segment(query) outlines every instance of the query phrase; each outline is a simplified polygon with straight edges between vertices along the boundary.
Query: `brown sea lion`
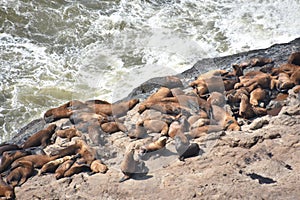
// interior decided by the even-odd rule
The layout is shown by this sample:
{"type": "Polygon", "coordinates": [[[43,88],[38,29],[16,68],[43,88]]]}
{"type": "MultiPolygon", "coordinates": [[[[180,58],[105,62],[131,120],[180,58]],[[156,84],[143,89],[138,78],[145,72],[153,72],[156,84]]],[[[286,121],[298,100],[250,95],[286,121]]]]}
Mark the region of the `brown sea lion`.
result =
{"type": "Polygon", "coordinates": [[[300,66],[292,64],[287,63],[280,65],[280,67],[278,68],[273,68],[272,73],[273,76],[278,75],[280,73],[285,73],[289,75],[289,76],[293,74],[294,72],[299,70],[300,66]]]}
{"type": "Polygon", "coordinates": [[[161,149],[165,147],[167,141],[167,137],[163,136],[161,137],[157,140],[150,143],[141,147],[141,149],[140,147],[142,155],[144,153],[146,153],[156,151],[161,149]]]}
{"type": "Polygon", "coordinates": [[[223,130],[228,130],[228,127],[231,130],[240,130],[240,127],[234,117],[233,117],[223,108],[216,105],[212,105],[212,116],[214,120],[216,120],[217,123],[222,126],[223,130]]]}
{"type": "Polygon", "coordinates": [[[120,117],[123,116],[136,105],[139,101],[138,99],[131,99],[131,100],[123,102],[120,102],[112,104],[99,104],[89,105],[89,107],[93,109],[96,114],[104,114],[110,116],[120,117]]]}
{"type": "Polygon", "coordinates": [[[19,158],[26,156],[30,154],[30,152],[25,150],[11,150],[13,151],[8,151],[4,152],[2,158],[1,157],[0,173],[6,170],[11,164],[12,163],[19,158]]]}
{"type": "Polygon", "coordinates": [[[298,71],[297,69],[290,77],[290,80],[296,85],[300,85],[300,66],[298,71]]]}
{"type": "Polygon", "coordinates": [[[12,185],[13,187],[18,186],[20,186],[27,181],[27,179],[33,175],[34,169],[33,164],[31,161],[23,160],[21,161],[19,161],[17,165],[16,165],[11,168],[9,173],[6,179],[8,184],[12,185]]]}
{"type": "Polygon", "coordinates": [[[57,120],[64,118],[69,118],[72,114],[73,112],[71,108],[72,104],[73,104],[72,101],[70,101],[58,107],[47,110],[44,115],[44,118],[47,123],[50,123],[57,120]]]}
{"type": "Polygon", "coordinates": [[[45,164],[48,162],[53,160],[57,158],[56,157],[45,155],[28,155],[23,157],[22,157],[14,161],[11,165],[12,169],[13,168],[19,165],[20,162],[24,162],[28,161],[32,163],[34,168],[40,168],[45,164]]]}
{"type": "Polygon", "coordinates": [[[97,159],[98,160],[95,160],[91,163],[90,168],[93,173],[106,173],[108,169],[108,168],[102,161],[97,159]]]}
{"type": "Polygon", "coordinates": [[[295,52],[291,54],[288,59],[287,63],[296,65],[300,66],[300,52],[295,52]]]}
{"type": "Polygon", "coordinates": [[[114,122],[108,122],[101,124],[101,129],[105,132],[111,134],[119,131],[126,132],[127,132],[127,129],[124,124],[121,123],[116,121],[112,121],[114,122]]]}
{"type": "Polygon", "coordinates": [[[23,149],[27,149],[25,148],[40,146],[40,145],[45,148],[50,142],[50,140],[52,136],[55,132],[56,126],[55,124],[50,124],[47,128],[40,131],[39,131],[27,139],[25,143],[22,146],[23,149]]]}
{"type": "Polygon", "coordinates": [[[260,88],[257,88],[253,90],[250,94],[250,104],[252,104],[254,106],[258,106],[259,104],[259,102],[264,101],[266,99],[267,95],[266,91],[264,89],[260,88]]]}
{"type": "Polygon", "coordinates": [[[68,160],[74,160],[78,157],[80,156],[77,155],[73,155],[71,156],[64,156],[66,157],[56,159],[48,162],[43,165],[41,169],[40,169],[38,174],[39,176],[45,173],[50,172],[55,172],[55,171],[58,167],[61,164],[68,160]]]}
{"type": "Polygon", "coordinates": [[[3,143],[5,144],[1,144],[0,147],[0,155],[2,156],[5,151],[18,150],[21,148],[17,145],[15,144],[9,144],[3,143]]]}
{"type": "Polygon", "coordinates": [[[80,154],[82,160],[84,160],[89,166],[93,160],[94,161],[96,157],[96,153],[95,149],[94,149],[88,145],[87,145],[85,141],[81,140],[78,140],[74,143],[76,144],[80,147],[76,153],[80,154]]]}
{"type": "Polygon", "coordinates": [[[72,160],[68,160],[64,162],[59,166],[58,167],[55,171],[55,178],[58,179],[62,178],[64,177],[64,173],[72,166],[75,161],[76,160],[70,159],[72,160]]]}
{"type": "Polygon", "coordinates": [[[10,185],[7,184],[2,178],[1,176],[0,178],[0,196],[1,200],[3,196],[4,197],[9,200],[11,199],[15,199],[15,195],[14,188],[10,185]]]}
{"type": "Polygon", "coordinates": [[[223,130],[224,128],[220,125],[206,125],[204,126],[198,127],[191,130],[190,130],[189,134],[188,134],[190,138],[199,138],[206,135],[207,134],[213,132],[218,132],[223,130]]]}
{"type": "Polygon", "coordinates": [[[82,172],[86,172],[90,171],[90,165],[87,164],[79,161],[75,161],[69,169],[65,171],[64,175],[62,176],[66,177],[70,177],[74,175],[75,174],[81,173],[82,172]]]}
{"type": "Polygon", "coordinates": [[[178,121],[175,121],[171,123],[169,128],[168,135],[169,137],[174,138],[176,135],[183,134],[185,130],[184,124],[179,123],[178,121]]]}
{"type": "Polygon", "coordinates": [[[240,106],[239,112],[239,116],[243,117],[244,118],[249,119],[254,117],[266,115],[267,114],[267,110],[264,108],[263,108],[256,106],[256,107],[251,105],[249,101],[249,97],[245,95],[242,95],[240,106]]]}
{"type": "Polygon", "coordinates": [[[237,89],[241,87],[247,87],[249,92],[250,92],[259,86],[260,87],[266,89],[270,89],[271,77],[269,74],[264,73],[260,71],[251,71],[240,77],[239,76],[240,82],[235,84],[234,89],[237,89]]]}
{"type": "Polygon", "coordinates": [[[82,133],[75,128],[76,127],[71,127],[71,128],[60,130],[59,130],[55,132],[57,136],[59,136],[61,138],[68,138],[68,139],[70,142],[72,138],[75,137],[81,137],[82,133]]]}
{"type": "Polygon", "coordinates": [[[143,125],[146,129],[147,130],[153,133],[161,133],[161,135],[167,135],[168,133],[168,131],[169,127],[167,123],[162,120],[149,119],[144,121],[143,120],[143,125]]]}

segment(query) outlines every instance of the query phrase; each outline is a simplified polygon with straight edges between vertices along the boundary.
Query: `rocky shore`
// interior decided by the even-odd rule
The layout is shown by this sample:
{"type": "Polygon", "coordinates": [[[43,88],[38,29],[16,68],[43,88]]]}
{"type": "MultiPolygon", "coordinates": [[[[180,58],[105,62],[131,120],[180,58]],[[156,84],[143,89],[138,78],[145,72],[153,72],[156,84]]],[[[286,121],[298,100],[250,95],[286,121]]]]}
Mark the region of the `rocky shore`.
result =
{"type": "MultiPolygon", "coordinates": [[[[300,55],[294,52],[300,52],[300,38],[289,43],[275,45],[267,49],[257,50],[220,58],[199,60],[191,69],[172,77],[163,77],[151,79],[132,91],[128,97],[113,104],[99,100],[73,100],[57,108],[49,109],[42,118],[32,122],[22,129],[8,144],[13,144],[22,149],[31,149],[31,154],[40,154],[44,152],[46,157],[52,160],[64,159],[73,160],[81,169],[57,179],[57,171],[41,173],[46,163],[34,169],[24,184],[16,185],[13,190],[17,199],[230,199],[297,199],[300,195],[300,131],[300,100],[299,83],[300,55]],[[95,160],[108,168],[92,168],[95,160]],[[64,132],[72,128],[75,129],[71,135],[64,132]],[[50,124],[56,124],[54,130],[50,130],[50,124]],[[72,152],[65,152],[71,146],[72,152]]],[[[24,169],[20,162],[11,163],[6,169],[1,169],[3,180],[7,182],[10,175],[15,169],[24,169]]],[[[3,152],[1,166],[5,162],[3,152]]],[[[57,167],[67,161],[63,160],[57,167]]]]}

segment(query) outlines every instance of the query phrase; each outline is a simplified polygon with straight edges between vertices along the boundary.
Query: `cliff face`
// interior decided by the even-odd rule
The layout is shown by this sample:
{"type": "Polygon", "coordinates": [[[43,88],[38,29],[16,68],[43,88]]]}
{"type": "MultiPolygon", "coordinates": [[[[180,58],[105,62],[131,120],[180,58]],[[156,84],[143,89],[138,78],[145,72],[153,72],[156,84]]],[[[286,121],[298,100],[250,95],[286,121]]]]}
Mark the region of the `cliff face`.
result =
{"type": "MultiPolygon", "coordinates": [[[[209,112],[214,117],[210,117],[210,128],[198,136],[199,130],[192,134],[190,129],[183,131],[190,140],[189,142],[198,144],[200,148],[197,156],[193,156],[182,161],[178,160],[177,144],[169,130],[165,147],[160,150],[153,152],[143,159],[143,164],[147,171],[139,172],[129,180],[119,183],[122,176],[121,167],[124,156],[130,148],[146,147],[153,138],[158,138],[162,134],[154,131],[142,139],[136,140],[128,137],[133,127],[138,125],[140,119],[145,117],[141,111],[141,106],[151,94],[155,93],[160,87],[176,88],[180,87],[183,92],[191,92],[189,85],[199,75],[212,70],[220,69],[230,71],[233,64],[241,66],[248,65],[244,72],[259,70],[263,67],[267,69],[280,67],[283,63],[288,63],[288,58],[292,52],[300,52],[300,38],[286,44],[275,45],[267,49],[258,50],[220,58],[206,59],[200,60],[190,69],[174,77],[165,77],[151,79],[134,90],[124,101],[135,98],[139,98],[140,102],[128,111],[126,115],[115,120],[126,126],[124,131],[119,131],[109,134],[102,131],[95,137],[95,133],[82,131],[82,138],[89,146],[95,150],[97,159],[101,159],[109,168],[105,174],[99,173],[89,175],[86,171],[57,180],[53,173],[32,176],[20,187],[15,187],[16,199],[158,199],[297,199],[300,195],[300,131],[300,93],[295,88],[286,90],[284,99],[280,103],[281,110],[275,114],[247,119],[238,115],[244,113],[237,111],[231,111],[233,116],[235,112],[240,130],[229,130],[228,127],[233,123],[235,119],[225,126],[221,126],[220,130],[213,130],[214,124],[211,120],[218,118],[209,112]],[[272,59],[271,64],[253,65],[249,68],[253,59],[263,57],[272,59]]],[[[49,125],[42,119],[38,119],[27,125],[9,142],[20,145],[24,143],[30,136],[49,125]]],[[[44,150],[47,155],[74,143],[76,137],[70,141],[57,137],[54,144],[48,145],[44,150]]],[[[66,127],[70,125],[68,117],[53,122],[59,127],[66,127]]],[[[186,115],[184,108],[180,115],[186,115]]],[[[135,159],[139,158],[140,154],[135,154],[135,159]]],[[[150,124],[150,128],[157,125],[150,124]]],[[[177,112],[176,108],[171,112],[177,112]]],[[[179,123],[183,122],[178,119],[179,123]]]]}

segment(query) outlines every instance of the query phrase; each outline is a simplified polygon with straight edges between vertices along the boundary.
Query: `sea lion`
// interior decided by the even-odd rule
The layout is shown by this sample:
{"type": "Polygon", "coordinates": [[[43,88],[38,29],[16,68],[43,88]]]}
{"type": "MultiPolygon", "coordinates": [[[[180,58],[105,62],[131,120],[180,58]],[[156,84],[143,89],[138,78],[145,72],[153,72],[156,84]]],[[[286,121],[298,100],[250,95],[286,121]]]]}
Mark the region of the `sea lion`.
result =
{"type": "Polygon", "coordinates": [[[12,169],[13,168],[19,165],[20,162],[24,162],[28,161],[32,163],[34,168],[40,168],[45,164],[50,161],[51,161],[58,158],[54,156],[51,156],[53,157],[46,155],[29,155],[22,157],[14,161],[11,165],[12,169]]]}
{"type": "Polygon", "coordinates": [[[19,161],[17,165],[16,165],[11,168],[9,173],[6,179],[8,184],[12,185],[13,187],[18,186],[20,186],[27,181],[27,179],[33,175],[34,169],[33,164],[31,161],[23,160],[21,161],[19,161]]]}
{"type": "Polygon", "coordinates": [[[292,53],[289,57],[287,62],[288,64],[292,64],[300,66],[300,52],[296,52],[292,53]]]}
{"type": "Polygon", "coordinates": [[[18,145],[14,144],[8,144],[4,143],[0,145],[0,155],[2,156],[5,151],[17,150],[21,149],[18,145]]]}
{"type": "Polygon", "coordinates": [[[68,118],[72,115],[73,111],[69,108],[72,106],[72,102],[70,101],[58,107],[47,110],[44,115],[44,120],[48,123],[50,123],[57,120],[64,118],[68,118]]]}
{"type": "Polygon", "coordinates": [[[82,135],[80,131],[78,131],[75,127],[71,127],[71,128],[60,130],[59,130],[55,132],[57,136],[59,136],[61,138],[68,138],[68,139],[70,142],[73,137],[81,137],[81,135],[82,135]]]}
{"type": "Polygon", "coordinates": [[[193,157],[199,155],[200,148],[198,144],[196,143],[189,143],[188,140],[179,136],[175,136],[174,138],[175,142],[175,148],[177,152],[179,155],[178,159],[181,161],[184,161],[185,158],[193,157]]]}
{"type": "Polygon", "coordinates": [[[135,150],[136,149],[132,148],[127,152],[126,152],[122,161],[120,167],[121,170],[124,175],[119,181],[119,182],[123,182],[129,179],[136,173],[137,173],[138,163],[134,158],[134,154],[135,150]]]}
{"type": "Polygon", "coordinates": [[[260,87],[266,89],[270,89],[271,77],[269,74],[264,73],[260,71],[251,71],[240,77],[239,76],[240,82],[235,84],[234,89],[238,89],[241,87],[247,87],[249,92],[250,92],[259,86],[260,87]]]}
{"type": "Polygon", "coordinates": [[[52,136],[55,132],[56,126],[55,124],[50,124],[47,128],[39,131],[27,139],[25,143],[22,146],[23,149],[27,149],[26,148],[39,146],[41,145],[44,149],[50,142],[50,140],[52,136]]]}
{"type": "Polygon", "coordinates": [[[97,159],[98,160],[95,160],[91,163],[90,168],[91,169],[92,173],[103,173],[103,174],[107,172],[108,168],[102,161],[97,159]]]}
{"type": "Polygon", "coordinates": [[[161,133],[161,135],[167,135],[168,133],[168,131],[169,127],[167,123],[161,120],[152,119],[148,119],[148,120],[143,121],[143,125],[146,129],[147,130],[153,133],[161,133]]]}
{"type": "Polygon", "coordinates": [[[163,136],[161,137],[157,140],[152,142],[147,145],[142,146],[140,149],[142,154],[151,152],[159,150],[165,147],[167,141],[167,137],[163,136]]]}
{"type": "Polygon", "coordinates": [[[211,92],[210,95],[207,100],[211,105],[217,105],[221,107],[223,107],[225,105],[226,101],[225,95],[219,92],[211,92]]]}
{"type": "Polygon", "coordinates": [[[297,69],[290,77],[290,80],[296,85],[300,85],[300,66],[298,71],[297,69]]]}
{"type": "Polygon", "coordinates": [[[209,133],[214,132],[218,132],[224,130],[224,129],[225,128],[220,125],[204,125],[204,126],[193,128],[195,129],[190,130],[189,135],[188,133],[189,138],[199,138],[208,134],[209,133]]]}
{"type": "Polygon", "coordinates": [[[74,155],[70,156],[64,156],[63,158],[59,158],[48,162],[43,165],[41,169],[40,169],[38,174],[39,176],[45,173],[50,172],[55,172],[55,171],[58,167],[61,164],[68,160],[74,160],[80,156],[78,155],[74,155]]]}
{"type": "Polygon", "coordinates": [[[229,128],[230,126],[230,130],[240,130],[240,127],[234,117],[233,117],[223,108],[216,105],[212,105],[212,117],[217,123],[223,127],[223,130],[225,130],[229,128]]]}
{"type": "Polygon", "coordinates": [[[252,106],[249,101],[249,97],[246,95],[242,95],[240,104],[239,115],[240,116],[246,119],[249,119],[258,116],[262,116],[267,114],[267,110],[264,108],[263,108],[256,106],[252,106]]]}
{"type": "Polygon", "coordinates": [[[87,164],[79,161],[75,161],[69,169],[65,171],[64,176],[65,177],[70,177],[81,172],[91,171],[90,170],[90,166],[87,164]]]}
{"type": "Polygon", "coordinates": [[[2,178],[1,176],[0,179],[0,194],[1,200],[3,196],[4,197],[7,199],[15,199],[15,195],[14,188],[10,185],[7,184],[2,178]]]}
{"type": "Polygon", "coordinates": [[[183,134],[186,128],[185,129],[184,124],[179,123],[178,121],[175,121],[171,123],[169,128],[168,135],[169,137],[174,138],[176,135],[183,134]]]}
{"type": "Polygon", "coordinates": [[[132,100],[110,104],[99,104],[89,105],[89,107],[93,109],[93,111],[97,114],[104,114],[110,116],[120,117],[124,116],[127,112],[128,111],[132,109],[139,101],[138,99],[130,99],[132,100]]]}
{"type": "Polygon", "coordinates": [[[12,163],[19,158],[24,157],[22,156],[26,156],[30,154],[30,152],[25,150],[11,150],[13,151],[8,151],[4,152],[2,157],[1,160],[0,173],[6,170],[11,164],[12,163]]]}
{"type": "Polygon", "coordinates": [[[119,131],[126,132],[127,132],[127,129],[124,124],[121,123],[116,121],[112,121],[114,122],[108,122],[101,124],[101,129],[105,132],[111,134],[119,131]]]}
{"type": "Polygon", "coordinates": [[[75,112],[70,116],[70,120],[72,124],[76,125],[82,123],[86,123],[90,121],[98,121],[99,123],[102,122],[107,122],[108,120],[108,116],[105,114],[97,114],[92,112],[88,112],[78,111],[76,112],[75,112]]]}
{"type": "Polygon", "coordinates": [[[68,160],[64,162],[59,166],[58,167],[55,171],[55,178],[58,179],[62,178],[64,177],[64,173],[72,166],[75,161],[76,160],[70,159],[72,160],[68,160]]]}
{"type": "Polygon", "coordinates": [[[259,102],[266,100],[267,94],[265,90],[261,88],[257,88],[253,90],[250,94],[250,104],[252,104],[254,106],[258,106],[259,104],[259,102]]]}
{"type": "Polygon", "coordinates": [[[80,154],[82,160],[84,160],[89,166],[93,160],[94,161],[96,157],[96,153],[95,149],[94,149],[88,145],[87,145],[85,141],[81,140],[78,140],[74,143],[80,147],[77,151],[76,153],[80,154]]]}

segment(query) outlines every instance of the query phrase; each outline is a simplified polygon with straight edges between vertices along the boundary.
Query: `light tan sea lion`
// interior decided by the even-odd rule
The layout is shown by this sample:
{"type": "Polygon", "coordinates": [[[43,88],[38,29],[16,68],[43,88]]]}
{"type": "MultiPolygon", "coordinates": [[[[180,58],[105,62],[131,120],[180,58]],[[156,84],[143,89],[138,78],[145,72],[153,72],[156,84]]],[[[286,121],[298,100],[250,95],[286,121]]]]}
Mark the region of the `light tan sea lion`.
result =
{"type": "Polygon", "coordinates": [[[68,160],[74,160],[79,156],[75,155],[71,155],[73,156],[64,156],[66,157],[56,159],[48,162],[43,165],[41,169],[40,169],[38,174],[39,176],[45,173],[50,172],[55,172],[55,171],[58,167],[61,164],[68,160]]]}
{"type": "Polygon", "coordinates": [[[14,199],[15,199],[15,195],[14,188],[6,183],[2,178],[1,176],[0,179],[0,198],[4,197],[9,200],[14,199]]]}
{"type": "Polygon", "coordinates": [[[93,173],[106,173],[108,169],[108,168],[102,161],[97,159],[98,160],[94,160],[91,164],[90,168],[93,173]]]}
{"type": "Polygon", "coordinates": [[[138,163],[134,158],[134,154],[135,150],[136,149],[132,148],[127,152],[126,152],[122,161],[120,167],[121,170],[124,175],[119,181],[119,182],[123,182],[129,179],[136,173],[137,173],[137,167],[138,163]]]}
{"type": "Polygon", "coordinates": [[[127,129],[124,124],[121,123],[116,121],[112,121],[114,122],[108,122],[101,124],[101,129],[105,132],[111,134],[119,131],[126,132],[127,132],[127,129]]]}
{"type": "Polygon", "coordinates": [[[223,127],[220,125],[206,125],[204,126],[198,127],[191,130],[188,135],[192,138],[199,138],[208,134],[209,133],[214,132],[218,132],[223,130],[223,127]]]}
{"type": "Polygon", "coordinates": [[[255,105],[253,106],[257,106],[260,104],[258,103],[266,99],[267,95],[266,91],[264,89],[260,88],[257,88],[253,90],[250,94],[250,104],[255,105]]]}
{"type": "Polygon", "coordinates": [[[55,178],[58,179],[62,178],[64,177],[64,173],[72,166],[75,161],[76,160],[70,159],[72,160],[68,160],[63,163],[59,166],[58,167],[55,171],[55,178]]]}
{"type": "Polygon", "coordinates": [[[8,151],[4,152],[2,158],[1,157],[0,173],[6,170],[11,164],[12,163],[19,158],[29,155],[30,153],[29,151],[21,150],[11,150],[13,151],[8,151]]]}
{"type": "Polygon", "coordinates": [[[12,167],[6,179],[8,183],[14,187],[16,186],[20,186],[27,181],[27,179],[33,175],[34,170],[33,163],[29,161],[23,160],[21,161],[19,161],[18,164],[12,167]]]}
{"type": "Polygon", "coordinates": [[[26,148],[39,146],[41,145],[44,149],[50,142],[50,140],[52,136],[55,132],[56,126],[55,124],[50,124],[47,128],[40,131],[39,131],[27,139],[25,143],[22,146],[23,149],[27,149],[26,148]]]}
{"type": "Polygon", "coordinates": [[[185,129],[184,125],[178,122],[179,121],[175,121],[171,123],[169,128],[168,135],[169,137],[173,138],[177,135],[182,135],[184,133],[184,129],[185,129]]]}
{"type": "Polygon", "coordinates": [[[141,153],[146,153],[156,151],[161,149],[165,147],[167,139],[167,137],[163,136],[161,137],[157,140],[152,142],[147,145],[142,146],[141,149],[141,153]]]}
{"type": "Polygon", "coordinates": [[[82,135],[80,131],[78,131],[75,127],[71,127],[71,128],[60,130],[58,130],[56,131],[56,135],[62,138],[68,138],[68,139],[70,142],[72,138],[75,137],[81,137],[81,135],[82,135]]]}

